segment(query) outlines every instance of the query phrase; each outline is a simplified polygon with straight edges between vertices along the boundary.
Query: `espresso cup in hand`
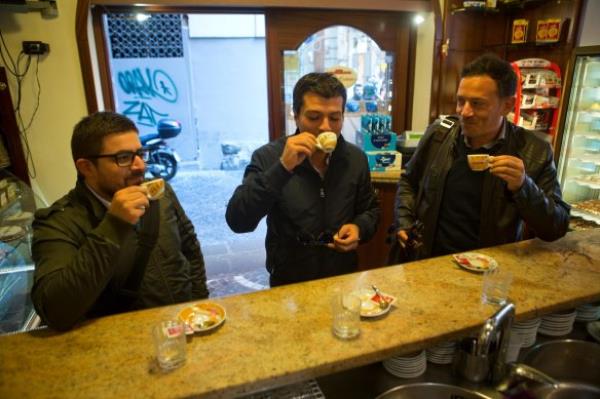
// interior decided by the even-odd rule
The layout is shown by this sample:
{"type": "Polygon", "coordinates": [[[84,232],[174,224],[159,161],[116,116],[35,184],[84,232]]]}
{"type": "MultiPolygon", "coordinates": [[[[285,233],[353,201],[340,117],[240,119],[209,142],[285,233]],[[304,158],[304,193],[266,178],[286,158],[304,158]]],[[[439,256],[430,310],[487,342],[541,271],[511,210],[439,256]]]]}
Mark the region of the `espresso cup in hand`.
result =
{"type": "Polygon", "coordinates": [[[471,170],[476,171],[483,171],[489,168],[490,166],[491,157],[487,154],[467,154],[468,159],[468,163],[471,170]]]}
{"type": "Polygon", "coordinates": [[[332,132],[324,132],[319,134],[316,138],[317,142],[317,148],[322,151],[326,153],[330,153],[334,151],[337,144],[337,137],[336,133],[332,132]]]}

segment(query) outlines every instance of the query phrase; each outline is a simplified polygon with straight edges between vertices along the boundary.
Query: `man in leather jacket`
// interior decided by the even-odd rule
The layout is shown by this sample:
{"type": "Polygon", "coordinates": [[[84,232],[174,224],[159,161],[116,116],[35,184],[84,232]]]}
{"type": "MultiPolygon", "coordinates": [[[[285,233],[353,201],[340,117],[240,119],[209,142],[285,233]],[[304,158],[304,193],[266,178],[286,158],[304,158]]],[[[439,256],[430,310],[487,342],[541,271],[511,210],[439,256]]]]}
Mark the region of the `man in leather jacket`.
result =
{"type": "Polygon", "coordinates": [[[369,240],[375,233],[379,219],[380,209],[371,183],[368,162],[363,151],[344,140],[341,134],[346,96],[346,89],[336,77],[326,73],[312,73],[302,77],[294,87],[293,106],[297,130],[294,135],[280,138],[256,150],[245,172],[243,182],[235,191],[227,206],[226,220],[232,230],[239,233],[253,231],[261,219],[267,215],[266,266],[270,274],[270,285],[275,286],[357,271],[357,258],[356,249],[359,243],[369,240]],[[329,131],[337,135],[337,145],[330,154],[317,147],[317,135],[329,131]]]}
{"type": "Polygon", "coordinates": [[[33,228],[32,256],[36,265],[31,296],[36,310],[45,323],[56,330],[67,330],[82,320],[120,312],[170,304],[208,297],[203,257],[194,229],[171,188],[167,184],[162,198],[149,200],[147,188],[139,184],[144,180],[146,150],[142,148],[135,124],[125,116],[109,112],[100,112],[82,119],[75,127],[71,142],[72,154],[78,174],[76,187],[50,207],[36,212],[33,228]]]}
{"type": "Polygon", "coordinates": [[[449,118],[436,122],[429,127],[402,175],[398,185],[395,204],[395,226],[396,238],[401,246],[413,247],[416,259],[464,251],[518,241],[523,238],[524,225],[539,238],[549,241],[555,240],[565,235],[568,228],[570,207],[562,199],[550,144],[532,132],[516,126],[507,120],[506,116],[514,107],[517,79],[510,64],[492,55],[483,55],[463,69],[457,93],[457,118],[449,118]],[[470,154],[489,154],[489,170],[471,171],[466,157],[470,154]]]}

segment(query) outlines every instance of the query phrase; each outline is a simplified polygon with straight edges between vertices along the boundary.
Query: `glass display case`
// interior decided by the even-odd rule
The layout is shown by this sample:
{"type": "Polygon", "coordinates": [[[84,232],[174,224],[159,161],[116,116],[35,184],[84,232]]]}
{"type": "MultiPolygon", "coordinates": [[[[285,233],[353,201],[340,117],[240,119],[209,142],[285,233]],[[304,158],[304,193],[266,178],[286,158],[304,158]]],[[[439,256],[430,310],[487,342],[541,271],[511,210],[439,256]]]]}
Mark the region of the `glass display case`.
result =
{"type": "Polygon", "coordinates": [[[565,99],[566,109],[563,113],[561,124],[562,139],[559,160],[558,171],[564,198],[572,207],[571,213],[575,221],[579,218],[600,225],[600,46],[576,48],[571,65],[570,88],[565,99]]]}
{"type": "Polygon", "coordinates": [[[31,225],[36,206],[32,190],[26,184],[10,173],[0,169],[0,335],[3,334],[28,330],[37,327],[39,323],[39,319],[36,315],[29,296],[33,280],[34,266],[31,257],[31,238],[32,234],[31,225]]]}

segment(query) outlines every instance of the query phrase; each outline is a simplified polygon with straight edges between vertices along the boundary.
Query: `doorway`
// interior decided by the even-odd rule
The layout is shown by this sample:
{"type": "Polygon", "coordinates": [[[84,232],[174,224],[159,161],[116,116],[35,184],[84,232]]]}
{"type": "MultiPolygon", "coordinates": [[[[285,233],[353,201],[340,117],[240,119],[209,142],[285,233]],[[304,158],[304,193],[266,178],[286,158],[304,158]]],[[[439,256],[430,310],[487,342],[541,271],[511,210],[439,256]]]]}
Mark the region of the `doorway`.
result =
{"type": "MultiPolygon", "coordinates": [[[[235,235],[226,227],[224,213],[227,201],[233,190],[242,181],[243,169],[253,149],[260,144],[249,134],[248,125],[258,119],[268,127],[257,130],[262,143],[278,138],[286,133],[286,86],[294,86],[285,76],[285,57],[328,30],[340,26],[353,32],[352,40],[360,35],[377,46],[379,70],[374,85],[366,93],[377,98],[377,111],[392,116],[392,130],[398,132],[410,129],[416,33],[410,19],[412,13],[394,12],[265,8],[264,12],[263,35],[258,34],[256,21],[254,33],[246,36],[223,37],[215,33],[200,33],[201,39],[190,39],[190,14],[183,14],[176,7],[160,6],[160,15],[169,15],[170,23],[180,25],[179,30],[173,29],[172,40],[179,41],[183,60],[190,51],[189,40],[203,40],[204,56],[188,62],[157,60],[146,67],[160,67],[161,71],[140,69],[147,82],[137,93],[138,97],[127,101],[139,101],[140,105],[134,115],[162,117],[151,110],[167,114],[169,106],[175,112],[182,112],[191,135],[184,133],[168,142],[182,151],[182,167],[172,182],[178,192],[197,188],[209,193],[183,204],[189,215],[204,212],[204,221],[194,222],[205,254],[209,282],[225,273],[232,276],[236,268],[251,269],[260,274],[260,281],[240,279],[245,285],[240,292],[263,288],[267,285],[264,257],[265,223],[261,223],[254,235],[235,235]],[[227,50],[227,41],[248,42],[261,40],[265,49],[263,69],[246,68],[245,52],[227,50]],[[219,183],[228,182],[227,195],[215,196],[217,189],[209,181],[198,178],[203,172],[219,183]],[[172,85],[163,72],[177,65],[188,72],[177,75],[170,75],[172,85]],[[240,127],[241,138],[225,128],[230,122],[240,127]],[[247,253],[260,249],[263,258],[255,263],[247,253]],[[247,112],[253,105],[266,106],[266,112],[247,112]],[[254,71],[254,75],[239,79],[237,85],[229,84],[249,71],[254,71]],[[163,101],[164,108],[152,108],[153,101],[163,101]],[[188,178],[187,183],[177,189],[177,179],[188,178]],[[223,72],[227,78],[221,81],[212,75],[223,72]],[[177,87],[178,101],[172,102],[175,90],[163,91],[177,87]],[[194,78],[196,70],[206,71],[201,77],[194,78]],[[179,82],[177,76],[188,76],[188,81],[179,82]],[[225,101],[214,97],[226,92],[225,101]],[[245,90],[241,89],[243,84],[254,85],[245,90]],[[154,98],[142,98],[150,92],[154,98]],[[236,137],[237,142],[230,143],[230,137],[236,137]],[[207,86],[196,84],[203,81],[207,86]]],[[[106,59],[112,44],[103,29],[94,29],[106,108],[119,109],[118,81],[111,61],[106,59]]],[[[160,41],[156,29],[148,29],[145,33],[153,42],[136,43],[137,47],[145,46],[147,51],[167,53],[174,50],[160,41]]],[[[123,9],[107,7],[93,9],[94,25],[98,28],[105,21],[106,15],[123,13],[123,9]]],[[[349,86],[349,94],[364,99],[368,79],[363,78],[362,91],[349,86]]],[[[221,22],[213,24],[220,28],[236,28],[245,24],[221,22]]],[[[347,49],[340,47],[337,51],[341,63],[348,62],[347,49]]],[[[373,257],[362,245],[359,251],[359,259],[373,257]]],[[[347,127],[350,137],[357,126],[355,117],[353,126],[347,127]]],[[[209,19],[220,14],[212,13],[203,24],[211,26],[209,19]]],[[[237,293],[212,290],[214,295],[237,293]]],[[[357,118],[367,104],[360,103],[357,118]]],[[[315,71],[320,71],[321,65],[315,65],[315,71]]],[[[153,20],[140,14],[140,19],[153,20]]],[[[139,18],[130,12],[129,18],[139,18]]]]}
{"type": "Polygon", "coordinates": [[[268,113],[264,16],[260,14],[189,14],[167,13],[138,14],[128,13],[108,13],[103,16],[115,109],[131,118],[139,128],[142,142],[156,132],[161,121],[176,120],[182,128],[180,133],[163,141],[178,161],[177,172],[169,181],[196,230],[202,248],[211,296],[220,296],[266,288],[268,279],[265,267],[264,238],[267,230],[264,222],[251,234],[234,234],[225,222],[226,205],[235,188],[241,183],[244,170],[253,151],[268,141],[268,113]]]}

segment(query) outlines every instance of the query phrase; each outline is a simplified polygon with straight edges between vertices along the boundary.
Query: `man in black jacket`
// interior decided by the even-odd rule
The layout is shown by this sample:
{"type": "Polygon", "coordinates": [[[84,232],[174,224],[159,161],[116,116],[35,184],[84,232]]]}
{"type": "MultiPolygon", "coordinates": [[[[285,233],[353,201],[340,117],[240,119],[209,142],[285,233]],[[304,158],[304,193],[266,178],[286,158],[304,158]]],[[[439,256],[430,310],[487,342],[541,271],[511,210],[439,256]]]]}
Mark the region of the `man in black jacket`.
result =
{"type": "Polygon", "coordinates": [[[379,219],[380,211],[377,198],[372,187],[367,159],[364,153],[341,136],[346,96],[346,90],[337,78],[328,73],[310,73],[299,80],[294,88],[293,106],[297,130],[294,135],[281,138],[256,150],[245,172],[243,182],[235,191],[227,206],[226,219],[231,229],[239,233],[253,231],[263,217],[267,215],[266,266],[270,274],[270,285],[275,286],[357,271],[356,249],[359,243],[369,240],[375,233],[379,219]],[[317,148],[317,134],[329,131],[337,135],[337,145],[331,155],[317,148]]]}
{"type": "Polygon", "coordinates": [[[78,173],[78,179],[75,188],[48,208],[36,212],[33,228],[33,256],[36,266],[31,296],[36,310],[46,324],[57,330],[68,330],[81,320],[126,311],[189,301],[208,297],[203,257],[194,229],[171,188],[167,184],[163,198],[149,200],[147,188],[140,185],[144,180],[145,160],[148,153],[141,145],[135,124],[125,116],[109,112],[100,112],[82,119],[75,127],[71,142],[72,154],[78,173]]]}
{"type": "Polygon", "coordinates": [[[395,219],[397,239],[401,245],[414,245],[409,233],[420,229],[418,237],[422,243],[415,251],[418,259],[518,241],[523,238],[524,223],[539,238],[550,241],[560,238],[567,232],[570,207],[562,200],[560,187],[557,180],[551,145],[532,132],[516,126],[507,120],[506,115],[514,108],[517,78],[510,64],[492,55],[483,55],[463,69],[457,93],[457,108],[458,120],[451,118],[436,122],[428,128],[400,179],[396,196],[395,219]],[[489,170],[475,171],[470,169],[467,157],[471,154],[489,154],[489,170]]]}

